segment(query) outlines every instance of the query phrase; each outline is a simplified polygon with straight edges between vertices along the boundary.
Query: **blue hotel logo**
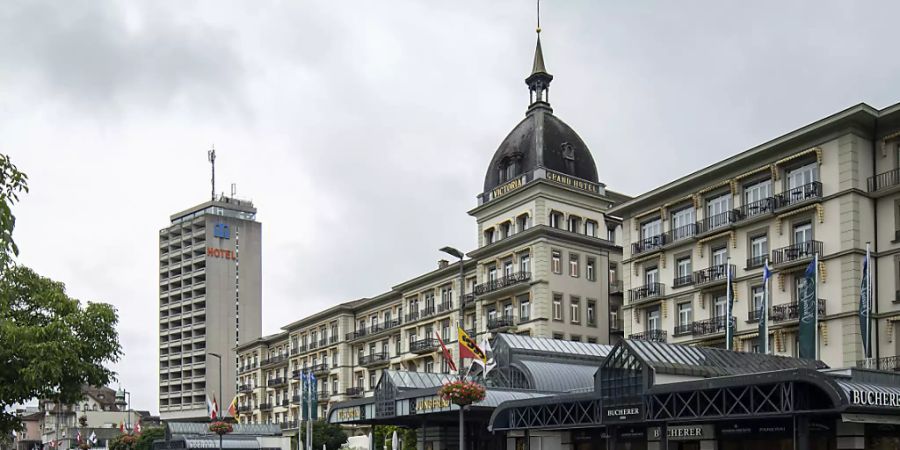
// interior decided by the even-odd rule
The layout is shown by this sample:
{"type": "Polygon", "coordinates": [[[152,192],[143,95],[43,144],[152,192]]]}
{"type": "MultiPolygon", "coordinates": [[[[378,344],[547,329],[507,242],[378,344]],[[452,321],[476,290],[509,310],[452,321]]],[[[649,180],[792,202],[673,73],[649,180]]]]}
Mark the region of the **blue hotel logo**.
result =
{"type": "Polygon", "coordinates": [[[214,237],[226,239],[230,239],[230,229],[228,224],[221,223],[217,223],[214,227],[214,237]]]}

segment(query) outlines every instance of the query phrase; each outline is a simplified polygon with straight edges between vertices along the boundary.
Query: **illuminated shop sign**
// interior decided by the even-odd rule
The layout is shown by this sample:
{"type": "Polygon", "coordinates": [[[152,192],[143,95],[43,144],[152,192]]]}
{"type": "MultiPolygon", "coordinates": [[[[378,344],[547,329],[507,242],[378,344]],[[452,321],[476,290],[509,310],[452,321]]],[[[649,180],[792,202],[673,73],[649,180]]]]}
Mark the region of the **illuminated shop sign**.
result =
{"type": "Polygon", "coordinates": [[[546,175],[546,179],[557,184],[563,185],[574,189],[594,194],[600,194],[600,188],[597,184],[587,181],[548,170],[546,175]]]}
{"type": "Polygon", "coordinates": [[[222,248],[207,247],[207,256],[224,259],[231,260],[237,260],[236,254],[233,250],[221,249],[222,248]]]}
{"type": "Polygon", "coordinates": [[[858,406],[870,406],[879,407],[900,408],[900,396],[896,393],[872,391],[856,389],[850,389],[850,404],[858,406]]]}

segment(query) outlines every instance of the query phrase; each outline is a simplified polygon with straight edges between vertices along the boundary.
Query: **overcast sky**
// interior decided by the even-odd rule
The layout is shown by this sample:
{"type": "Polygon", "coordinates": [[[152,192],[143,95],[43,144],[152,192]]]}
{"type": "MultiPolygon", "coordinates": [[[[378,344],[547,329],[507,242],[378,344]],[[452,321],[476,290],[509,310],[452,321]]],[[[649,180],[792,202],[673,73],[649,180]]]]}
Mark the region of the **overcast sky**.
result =
{"type": "MultiPolygon", "coordinates": [[[[119,310],[124,358],[116,368],[136,407],[157,412],[158,230],[168,225],[168,215],[207,200],[210,187],[206,151],[215,143],[220,192],[237,182],[238,196],[255,201],[263,227],[263,328],[265,333],[334,303],[381,293],[398,283],[435,267],[442,245],[471,249],[476,243],[475,223],[465,212],[475,206],[488,162],[505,135],[523,116],[529,99],[525,83],[534,53],[534,1],[528,0],[428,2],[414,1],[100,2],[102,1],[5,1],[0,4],[0,149],[29,174],[31,191],[15,209],[21,262],[67,285],[70,296],[113,303],[119,310]]],[[[548,69],[554,76],[551,99],[556,114],[578,131],[593,153],[601,179],[610,189],[635,195],[862,101],[881,109],[900,100],[900,63],[895,50],[900,2],[796,1],[650,1],[544,0],[542,41],[548,69]]]]}

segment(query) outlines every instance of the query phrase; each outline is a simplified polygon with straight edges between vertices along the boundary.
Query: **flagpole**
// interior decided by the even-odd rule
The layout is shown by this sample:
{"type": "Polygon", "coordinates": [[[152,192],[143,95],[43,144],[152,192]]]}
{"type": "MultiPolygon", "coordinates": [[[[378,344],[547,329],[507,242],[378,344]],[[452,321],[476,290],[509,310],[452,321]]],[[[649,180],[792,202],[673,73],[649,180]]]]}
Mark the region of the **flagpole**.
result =
{"type": "Polygon", "coordinates": [[[760,318],[763,322],[763,326],[761,328],[762,336],[760,336],[763,347],[763,354],[769,354],[768,318],[769,302],[770,291],[769,290],[769,279],[771,275],[769,267],[769,259],[765,258],[764,269],[764,294],[763,303],[761,306],[762,312],[761,310],[760,318]]]}
{"type": "Polygon", "coordinates": [[[866,334],[865,341],[866,345],[864,358],[868,359],[872,357],[871,320],[871,313],[873,305],[872,302],[872,296],[873,292],[872,285],[871,267],[870,244],[868,241],[866,244],[866,256],[867,300],[866,334]]]}
{"type": "Polygon", "coordinates": [[[814,256],[814,290],[815,294],[813,299],[814,327],[815,347],[814,351],[815,359],[819,361],[819,319],[818,304],[819,298],[818,293],[819,285],[819,255],[817,251],[814,256]]]}

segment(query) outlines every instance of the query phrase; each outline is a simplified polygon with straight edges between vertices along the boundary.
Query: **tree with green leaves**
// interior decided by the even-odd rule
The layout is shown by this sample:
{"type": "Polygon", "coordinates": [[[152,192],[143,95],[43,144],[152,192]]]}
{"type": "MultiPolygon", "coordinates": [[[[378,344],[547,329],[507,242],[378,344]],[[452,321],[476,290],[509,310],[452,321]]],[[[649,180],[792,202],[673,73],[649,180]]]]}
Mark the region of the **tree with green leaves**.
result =
{"type": "Polygon", "coordinates": [[[108,384],[115,375],[106,365],[118,361],[121,353],[116,326],[118,319],[116,310],[109,304],[88,302],[84,304],[66,294],[64,285],[15,262],[19,250],[12,237],[15,223],[12,207],[19,199],[19,194],[27,192],[27,176],[18,170],[5,155],[0,154],[0,362],[0,430],[0,436],[21,429],[21,423],[10,407],[37,398],[51,399],[60,404],[72,404],[82,399],[82,385],[102,386],[108,384]]]}
{"type": "Polygon", "coordinates": [[[398,437],[402,444],[402,450],[416,450],[417,444],[417,437],[416,430],[411,428],[405,428],[397,426],[375,426],[373,437],[376,450],[397,450],[392,448],[391,442],[394,430],[398,433],[398,437]]]}
{"type": "Polygon", "coordinates": [[[152,444],[154,440],[162,440],[165,436],[165,430],[161,427],[150,427],[142,430],[135,443],[134,450],[152,450],[152,444]]]}
{"type": "MultiPolygon", "coordinates": [[[[336,424],[332,424],[324,420],[318,420],[313,422],[312,439],[312,445],[313,449],[321,449],[324,443],[327,450],[337,450],[348,440],[348,436],[341,426],[336,424]]],[[[301,425],[301,430],[299,442],[301,449],[306,441],[306,427],[301,425]]]]}

